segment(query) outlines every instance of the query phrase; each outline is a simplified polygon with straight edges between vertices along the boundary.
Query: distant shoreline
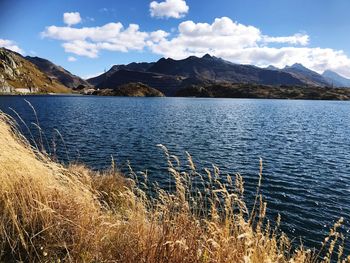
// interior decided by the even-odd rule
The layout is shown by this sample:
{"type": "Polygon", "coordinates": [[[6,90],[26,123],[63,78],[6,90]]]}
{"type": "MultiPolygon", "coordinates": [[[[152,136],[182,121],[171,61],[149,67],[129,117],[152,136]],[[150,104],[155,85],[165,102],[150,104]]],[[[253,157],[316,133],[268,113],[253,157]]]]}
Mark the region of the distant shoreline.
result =
{"type": "Polygon", "coordinates": [[[164,97],[217,98],[255,99],[277,99],[300,100],[311,100],[350,101],[350,88],[317,87],[287,86],[273,86],[253,84],[236,84],[222,83],[224,84],[192,85],[181,89],[173,95],[165,96],[155,88],[148,88],[144,90],[130,88],[121,90],[121,86],[116,88],[108,91],[108,89],[95,90],[96,92],[87,94],[74,92],[72,93],[0,93],[0,96],[87,96],[110,97],[164,97]]]}
{"type": "Polygon", "coordinates": [[[249,100],[284,100],[289,101],[287,100],[294,101],[334,101],[349,102],[350,100],[350,99],[321,99],[299,98],[261,98],[255,97],[257,98],[251,97],[252,98],[242,97],[207,97],[185,96],[178,96],[156,97],[150,97],[128,96],[105,96],[95,95],[73,94],[24,94],[20,95],[16,94],[0,94],[0,97],[84,97],[88,98],[89,97],[110,98],[125,98],[123,99],[131,98],[136,99],[134,98],[143,99],[168,99],[166,98],[173,99],[177,99],[175,98],[184,99],[226,99],[249,100]]]}

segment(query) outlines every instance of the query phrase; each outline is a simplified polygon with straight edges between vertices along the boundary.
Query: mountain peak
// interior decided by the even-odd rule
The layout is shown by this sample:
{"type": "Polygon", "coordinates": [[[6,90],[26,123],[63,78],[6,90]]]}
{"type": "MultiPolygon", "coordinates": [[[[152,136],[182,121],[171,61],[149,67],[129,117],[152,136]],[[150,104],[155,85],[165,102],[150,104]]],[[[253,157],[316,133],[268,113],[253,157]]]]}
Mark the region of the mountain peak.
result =
{"type": "Polygon", "coordinates": [[[323,76],[336,75],[341,76],[339,74],[331,70],[328,69],[326,70],[322,73],[323,76]]]}
{"type": "Polygon", "coordinates": [[[303,70],[307,69],[305,66],[300,63],[296,63],[291,66],[286,66],[286,68],[291,68],[303,70]]]}
{"type": "Polygon", "coordinates": [[[333,85],[339,87],[350,87],[350,79],[348,79],[341,75],[333,71],[329,70],[325,70],[322,75],[325,78],[333,85]]]}
{"type": "Polygon", "coordinates": [[[272,65],[268,65],[270,66],[266,67],[266,69],[271,70],[280,70],[280,69],[272,65]]]}
{"type": "Polygon", "coordinates": [[[159,59],[156,63],[168,61],[173,61],[175,60],[169,57],[167,58],[163,57],[159,59]]]}
{"type": "Polygon", "coordinates": [[[209,54],[208,53],[206,54],[201,58],[208,59],[212,59],[213,57],[209,54]]]}
{"type": "Polygon", "coordinates": [[[198,57],[193,55],[192,55],[188,57],[184,60],[189,60],[198,59],[198,57]]]}

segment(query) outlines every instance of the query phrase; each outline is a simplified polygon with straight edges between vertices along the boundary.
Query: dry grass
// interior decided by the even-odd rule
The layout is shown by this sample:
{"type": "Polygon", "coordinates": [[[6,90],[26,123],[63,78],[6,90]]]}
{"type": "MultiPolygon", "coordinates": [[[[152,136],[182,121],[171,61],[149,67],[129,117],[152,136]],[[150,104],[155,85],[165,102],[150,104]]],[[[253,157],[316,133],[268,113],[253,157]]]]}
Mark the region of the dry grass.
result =
{"type": "MultiPolygon", "coordinates": [[[[174,191],[169,192],[159,189],[152,189],[153,197],[147,195],[148,190],[147,178],[124,179],[113,167],[104,173],[93,172],[82,165],[73,165],[66,167],[54,162],[34,148],[18,133],[9,117],[0,114],[0,262],[7,262],[170,262],[331,262],[329,261],[350,262],[342,254],[342,236],[337,230],[341,222],[336,224],[325,241],[322,250],[325,257],[321,258],[314,250],[307,250],[302,247],[292,249],[289,239],[278,231],[278,222],[273,228],[265,217],[266,206],[260,194],[260,180],[257,188],[256,202],[253,208],[249,210],[244,202],[243,178],[238,174],[234,177],[222,176],[217,168],[202,175],[197,172],[189,155],[187,172],[181,172],[176,157],[170,155],[164,147],[169,166],[169,172],[176,183],[174,191]]],[[[260,178],[263,174],[261,165],[260,178]]]]}

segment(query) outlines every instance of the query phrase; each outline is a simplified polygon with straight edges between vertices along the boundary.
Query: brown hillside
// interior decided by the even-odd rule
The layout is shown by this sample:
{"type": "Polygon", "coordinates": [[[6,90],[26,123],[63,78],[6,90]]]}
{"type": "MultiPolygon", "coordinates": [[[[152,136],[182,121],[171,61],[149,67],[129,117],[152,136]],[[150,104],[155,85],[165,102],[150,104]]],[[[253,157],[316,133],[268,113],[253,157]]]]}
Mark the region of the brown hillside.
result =
{"type": "Polygon", "coordinates": [[[19,54],[15,52],[8,50],[4,48],[0,48],[0,92],[9,93],[67,93],[71,91],[62,84],[56,80],[49,77],[44,73],[38,69],[35,65],[28,61],[19,54]]]}

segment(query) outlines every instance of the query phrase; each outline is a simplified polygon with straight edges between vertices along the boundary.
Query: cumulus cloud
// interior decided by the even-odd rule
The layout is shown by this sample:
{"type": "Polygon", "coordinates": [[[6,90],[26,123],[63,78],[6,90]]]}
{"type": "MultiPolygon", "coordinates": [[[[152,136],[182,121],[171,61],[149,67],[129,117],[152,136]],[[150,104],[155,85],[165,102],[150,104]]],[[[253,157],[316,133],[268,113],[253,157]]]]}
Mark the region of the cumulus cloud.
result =
{"type": "Polygon", "coordinates": [[[167,18],[179,18],[184,17],[186,13],[187,14],[189,10],[189,6],[187,5],[185,0],[166,0],[163,2],[152,1],[150,4],[150,13],[152,17],[167,18]]]}
{"type": "Polygon", "coordinates": [[[73,40],[75,41],[64,43],[62,45],[66,52],[72,53],[81,56],[85,56],[91,58],[97,58],[98,56],[98,51],[97,44],[91,43],[86,41],[78,40],[73,40]]]}
{"type": "Polygon", "coordinates": [[[66,59],[70,62],[74,62],[77,61],[77,58],[73,57],[74,56],[70,56],[66,59]]]}
{"type": "Polygon", "coordinates": [[[24,52],[14,41],[5,39],[0,39],[0,47],[3,47],[18,53],[23,54],[24,54],[24,52]]]}
{"type": "Polygon", "coordinates": [[[160,42],[167,34],[163,31],[158,31],[149,33],[140,31],[138,24],[131,24],[125,29],[121,23],[117,22],[118,23],[109,23],[99,27],[88,27],[78,28],[51,26],[47,27],[44,32],[41,33],[42,37],[55,39],[65,41],[62,45],[66,51],[77,55],[90,57],[91,58],[97,58],[100,50],[104,50],[126,52],[130,50],[143,50],[146,45],[148,40],[158,38],[160,42]]]}
{"type": "Polygon", "coordinates": [[[159,43],[161,41],[165,40],[168,35],[169,37],[169,33],[166,32],[162,30],[156,30],[158,31],[151,32],[150,35],[151,41],[153,41],[155,43],[159,43]]]}
{"type": "Polygon", "coordinates": [[[82,20],[79,12],[68,12],[63,14],[63,19],[64,23],[68,25],[69,26],[70,26],[80,23],[81,21],[82,20]]]}

